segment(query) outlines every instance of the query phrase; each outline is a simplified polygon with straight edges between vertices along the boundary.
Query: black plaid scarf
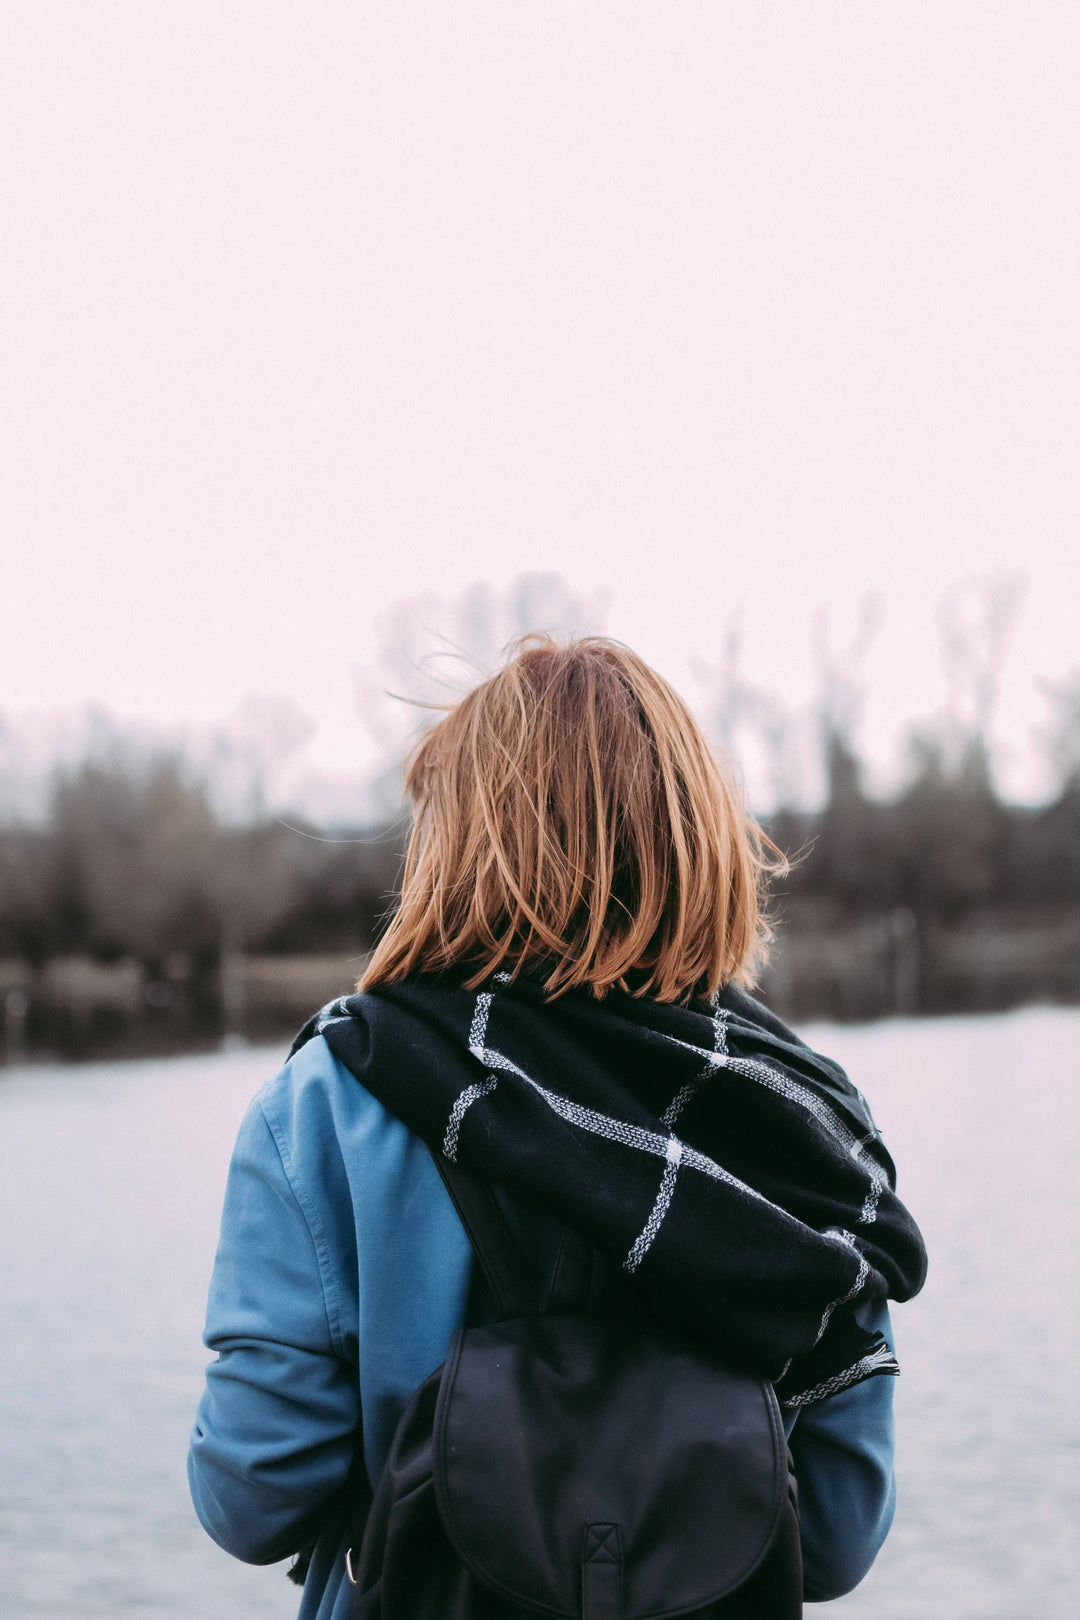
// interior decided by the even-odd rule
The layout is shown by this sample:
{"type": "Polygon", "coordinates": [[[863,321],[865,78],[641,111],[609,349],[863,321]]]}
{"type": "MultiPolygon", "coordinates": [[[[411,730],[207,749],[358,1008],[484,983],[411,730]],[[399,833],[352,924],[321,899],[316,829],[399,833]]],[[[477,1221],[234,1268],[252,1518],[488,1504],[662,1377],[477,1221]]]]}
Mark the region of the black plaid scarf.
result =
{"type": "Polygon", "coordinates": [[[908,1299],[922,1287],[926,1261],[921,1235],[894,1191],[895,1170],[862,1096],[837,1065],[815,1053],[757,1002],[731,985],[711,1002],[671,1005],[614,991],[601,1001],[579,990],[547,1003],[537,982],[501,976],[478,993],[434,978],[417,978],[333,1002],[305,1026],[292,1050],[319,1033],[360,1083],[427,1143],[487,1180],[529,1198],[619,1262],[661,1311],[702,1337],[717,1353],[775,1382],[783,1406],[807,1405],[872,1375],[900,1370],[888,1344],[856,1322],[855,1307],[871,1298],[908,1299]]]}

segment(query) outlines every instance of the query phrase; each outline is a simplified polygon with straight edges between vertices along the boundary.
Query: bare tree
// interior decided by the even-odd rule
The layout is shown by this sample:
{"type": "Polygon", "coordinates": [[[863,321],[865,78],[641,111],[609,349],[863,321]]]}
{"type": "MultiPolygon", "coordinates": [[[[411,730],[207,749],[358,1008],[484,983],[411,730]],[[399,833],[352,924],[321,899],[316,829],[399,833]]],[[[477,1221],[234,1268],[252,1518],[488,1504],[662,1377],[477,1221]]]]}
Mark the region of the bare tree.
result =
{"type": "Polygon", "coordinates": [[[953,585],[940,603],[937,619],[947,692],[946,706],[953,738],[958,748],[961,765],[988,774],[992,753],[992,730],[1009,643],[1024,600],[1027,581],[1022,572],[1000,571],[984,577],[966,579],[953,585]]]}
{"type": "Polygon", "coordinates": [[[743,626],[741,613],[735,612],[728,618],[720,638],[719,657],[714,661],[692,659],[691,670],[704,694],[700,717],[707,736],[729,761],[748,776],[748,789],[755,798],[760,795],[772,811],[793,809],[805,795],[805,774],[801,743],[804,717],[773,691],[749,679],[743,667],[743,626]]]}
{"type": "Polygon", "coordinates": [[[866,691],[865,661],[884,621],[884,604],[879,593],[868,593],[859,600],[854,631],[844,644],[837,644],[828,607],[819,605],[812,622],[812,644],[820,685],[819,711],[827,729],[851,741],[857,728],[866,691]]]}
{"type": "Polygon", "coordinates": [[[736,610],[727,619],[720,638],[718,658],[713,661],[696,658],[691,661],[691,670],[705,694],[702,710],[703,723],[710,738],[731,758],[737,757],[739,735],[760,704],[760,689],[747,679],[742,665],[744,632],[741,611],[736,610]]]}
{"type": "Polygon", "coordinates": [[[1058,681],[1039,680],[1039,688],[1050,710],[1050,723],[1040,729],[1040,740],[1055,777],[1058,793],[1063,794],[1080,787],[1080,666],[1076,666],[1058,681]]]}
{"type": "Polygon", "coordinates": [[[245,698],[225,725],[217,729],[211,742],[209,768],[210,784],[226,817],[255,825],[265,820],[269,803],[280,797],[283,772],[315,731],[315,723],[291,698],[278,694],[252,694],[245,698]]]}
{"type": "Polygon", "coordinates": [[[535,630],[567,635],[602,633],[608,598],[604,591],[587,596],[574,591],[556,572],[535,572],[518,575],[505,590],[479,580],[448,601],[430,592],[395,602],[377,623],[378,641],[374,663],[354,671],[356,699],[361,717],[381,756],[368,787],[376,820],[395,815],[400,807],[399,761],[415,735],[441,710],[452,706],[479,680],[490,674],[504,648],[518,636],[535,630]]]}
{"type": "Polygon", "coordinates": [[[24,770],[19,737],[4,715],[0,712],[0,824],[5,824],[18,819],[23,795],[22,786],[24,770]]]}

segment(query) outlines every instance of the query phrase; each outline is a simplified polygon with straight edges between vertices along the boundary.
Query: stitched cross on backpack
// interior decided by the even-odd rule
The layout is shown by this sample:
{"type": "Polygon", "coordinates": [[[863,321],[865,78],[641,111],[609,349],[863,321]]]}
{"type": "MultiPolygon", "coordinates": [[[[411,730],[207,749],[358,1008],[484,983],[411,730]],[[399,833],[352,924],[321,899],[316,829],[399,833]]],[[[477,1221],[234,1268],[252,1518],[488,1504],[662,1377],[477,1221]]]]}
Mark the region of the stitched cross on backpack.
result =
{"type": "Polygon", "coordinates": [[[354,1503],[347,1562],[355,1620],[661,1620],[792,1620],[802,1614],[802,1573],[795,1486],[772,1384],[724,1367],[642,1305],[630,1315],[587,1312],[592,1252],[573,1233],[563,1241],[546,1310],[539,1310],[491,1189],[448,1159],[435,1159],[499,1307],[497,1322],[455,1332],[446,1362],[416,1391],[399,1424],[376,1491],[354,1503]]]}

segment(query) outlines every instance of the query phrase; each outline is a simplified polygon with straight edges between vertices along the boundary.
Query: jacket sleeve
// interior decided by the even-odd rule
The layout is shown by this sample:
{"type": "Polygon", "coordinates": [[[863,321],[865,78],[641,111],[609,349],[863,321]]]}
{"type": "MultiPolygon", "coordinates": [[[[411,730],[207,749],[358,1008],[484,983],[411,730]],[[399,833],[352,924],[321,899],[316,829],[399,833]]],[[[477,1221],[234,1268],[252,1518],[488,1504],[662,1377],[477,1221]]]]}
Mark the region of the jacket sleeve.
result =
{"type": "Polygon", "coordinates": [[[241,1127],[228,1174],[220,1238],[211,1281],[204,1343],[218,1354],[207,1370],[205,1387],[190,1440],[188,1475],[195,1509],[206,1531],[226,1550],[246,1562],[265,1564],[286,1557],[315,1536],[329,1500],[345,1481],[359,1436],[359,1390],[356,1370],[341,1354],[340,1329],[326,1303],[337,1296],[328,1275],[329,1249],[309,1201],[302,1204],[257,1097],[241,1127]]]}
{"type": "MultiPolygon", "coordinates": [[[[789,1438],[798,1487],[804,1570],[804,1599],[822,1602],[851,1592],[869,1570],[891,1526],[895,1507],[893,1394],[895,1378],[879,1374],[801,1411],[789,1438]]],[[[894,1341],[887,1309],[882,1303],[865,1320],[863,1325],[882,1332],[890,1344],[894,1341]]]]}

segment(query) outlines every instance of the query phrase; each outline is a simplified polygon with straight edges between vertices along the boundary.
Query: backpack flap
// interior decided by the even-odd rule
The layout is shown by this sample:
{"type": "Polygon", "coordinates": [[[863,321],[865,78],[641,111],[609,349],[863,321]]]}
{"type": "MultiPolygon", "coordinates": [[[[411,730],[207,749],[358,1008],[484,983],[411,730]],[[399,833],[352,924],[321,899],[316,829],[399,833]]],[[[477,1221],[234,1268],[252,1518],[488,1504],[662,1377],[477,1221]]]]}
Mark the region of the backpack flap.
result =
{"type": "Polygon", "coordinates": [[[532,1315],[458,1333],[443,1373],[434,1425],[434,1477],[440,1518],[457,1555],[478,1581],[504,1599],[560,1620],[654,1620],[705,1609],[744,1583],[767,1554],[779,1526],[787,1488],[787,1451],[772,1385],[719,1367],[680,1336],[665,1334],[645,1318],[532,1315]]]}

